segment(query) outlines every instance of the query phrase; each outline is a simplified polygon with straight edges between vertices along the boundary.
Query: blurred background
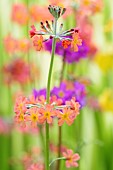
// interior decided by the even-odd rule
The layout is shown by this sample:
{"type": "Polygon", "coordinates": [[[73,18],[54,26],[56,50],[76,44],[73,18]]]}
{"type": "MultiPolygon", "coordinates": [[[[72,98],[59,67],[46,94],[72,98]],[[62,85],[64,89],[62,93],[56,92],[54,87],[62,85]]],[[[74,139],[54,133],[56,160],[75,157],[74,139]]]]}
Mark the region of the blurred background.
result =
{"type": "MultiPolygon", "coordinates": [[[[29,31],[34,23],[38,31],[40,28],[40,21],[44,22],[47,20],[51,22],[52,17],[49,13],[47,8],[49,4],[57,5],[68,8],[65,14],[59,21],[59,24],[63,23],[63,29],[65,30],[77,27],[80,31],[80,35],[83,41],[83,45],[76,54],[68,51],[65,51],[66,55],[64,60],[63,52],[59,51],[61,47],[58,47],[55,56],[52,84],[51,88],[58,87],[62,89],[62,87],[58,84],[63,82],[68,89],[74,82],[74,89],[79,101],[80,100],[82,107],[80,114],[73,125],[69,127],[66,124],[62,126],[63,132],[63,145],[74,150],[80,154],[81,158],[77,170],[113,170],[113,1],[111,0],[48,0],[0,0],[0,170],[29,170],[30,165],[38,160],[44,160],[40,156],[41,150],[41,146],[44,136],[39,126],[35,130],[30,128],[22,129],[15,121],[14,104],[17,96],[23,94],[27,96],[33,94],[34,90],[40,91],[46,89],[48,71],[50,60],[51,42],[47,43],[42,51],[36,51],[32,44],[32,41],[29,35],[29,31]],[[60,82],[62,74],[63,76],[62,82],[60,82]]],[[[58,134],[57,123],[55,122],[50,131],[50,144],[51,159],[56,156],[56,148],[58,141],[58,134]]],[[[63,162],[61,170],[66,169],[63,162]]],[[[69,168],[73,170],[74,168],[69,168]]]]}

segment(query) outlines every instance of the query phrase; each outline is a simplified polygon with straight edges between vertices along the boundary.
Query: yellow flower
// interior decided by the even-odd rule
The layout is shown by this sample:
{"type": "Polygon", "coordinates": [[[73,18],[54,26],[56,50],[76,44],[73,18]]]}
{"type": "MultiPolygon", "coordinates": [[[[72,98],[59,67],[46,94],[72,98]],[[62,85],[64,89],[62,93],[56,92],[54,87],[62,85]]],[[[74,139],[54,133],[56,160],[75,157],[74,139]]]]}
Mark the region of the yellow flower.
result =
{"type": "Polygon", "coordinates": [[[103,72],[107,72],[109,70],[113,68],[113,54],[111,53],[112,54],[108,53],[103,54],[105,53],[99,53],[97,54],[96,55],[94,59],[94,62],[98,65],[103,72]]]}
{"type": "Polygon", "coordinates": [[[99,99],[100,107],[101,107],[103,111],[108,111],[113,112],[113,90],[111,89],[106,89],[102,94],[99,99]]]}

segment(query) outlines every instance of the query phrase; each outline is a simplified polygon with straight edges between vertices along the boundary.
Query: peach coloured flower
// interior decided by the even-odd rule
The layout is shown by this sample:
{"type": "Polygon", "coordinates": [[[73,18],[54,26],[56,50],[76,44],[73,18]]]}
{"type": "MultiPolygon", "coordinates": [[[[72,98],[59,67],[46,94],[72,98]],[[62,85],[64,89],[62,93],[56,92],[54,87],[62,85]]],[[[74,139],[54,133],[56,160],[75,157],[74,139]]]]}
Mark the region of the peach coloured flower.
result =
{"type": "Polygon", "coordinates": [[[24,53],[28,52],[30,47],[30,43],[28,39],[24,38],[20,40],[18,40],[18,47],[17,47],[19,52],[24,52],[24,53]]]}
{"type": "Polygon", "coordinates": [[[10,35],[8,35],[8,36],[4,38],[4,45],[5,49],[8,54],[14,54],[16,52],[17,48],[18,42],[15,38],[10,35]]]}
{"type": "Polygon", "coordinates": [[[32,5],[30,8],[30,17],[33,21],[38,22],[40,22],[42,20],[44,22],[47,20],[52,20],[53,18],[51,14],[49,12],[46,6],[32,5]]]}
{"type": "MultiPolygon", "coordinates": [[[[25,96],[19,96],[16,98],[16,102],[15,102],[14,111],[16,114],[24,114],[27,111],[26,104],[27,103],[27,98],[25,96]]],[[[24,116],[22,115],[22,116],[24,116]]],[[[21,116],[21,115],[20,115],[21,116]]],[[[22,118],[22,117],[21,118],[22,118]]]]}
{"type": "Polygon", "coordinates": [[[76,32],[72,35],[73,40],[72,38],[71,47],[71,49],[76,52],[77,50],[78,52],[78,46],[81,46],[82,44],[82,39],[80,39],[79,34],[80,33],[76,32]]]}
{"type": "Polygon", "coordinates": [[[26,115],[24,113],[20,113],[16,115],[15,118],[15,122],[19,124],[22,128],[25,128],[26,126],[26,115]]]}
{"type": "Polygon", "coordinates": [[[48,105],[45,106],[45,108],[41,108],[40,111],[41,116],[40,117],[40,121],[44,123],[46,120],[48,124],[52,124],[54,116],[56,116],[56,110],[53,109],[53,106],[52,106],[48,104],[48,105]]]}
{"type": "Polygon", "coordinates": [[[57,116],[59,120],[58,121],[58,125],[61,126],[62,126],[65,121],[69,126],[73,123],[74,119],[73,118],[73,111],[70,109],[66,107],[66,108],[63,109],[63,112],[59,112],[57,115],[57,116]]]}
{"type": "Polygon", "coordinates": [[[75,116],[76,117],[80,112],[79,113],[80,109],[80,105],[78,101],[77,103],[76,100],[74,97],[70,100],[72,101],[66,101],[66,105],[69,105],[73,111],[75,116]]]}
{"type": "Polygon", "coordinates": [[[41,35],[39,36],[35,36],[33,40],[33,44],[36,50],[39,51],[42,49],[43,49],[43,36],[41,35]]]}
{"type": "Polygon", "coordinates": [[[79,154],[77,152],[75,155],[71,149],[67,149],[67,151],[62,153],[64,154],[63,155],[66,159],[66,166],[67,168],[74,167],[78,167],[78,163],[77,162],[80,158],[79,154]]]}
{"type": "Polygon", "coordinates": [[[17,24],[23,25],[27,24],[29,17],[27,7],[26,8],[25,4],[17,3],[19,4],[14,4],[12,10],[12,19],[13,21],[19,23],[17,24]]]}
{"type": "Polygon", "coordinates": [[[62,99],[57,98],[54,94],[52,97],[51,95],[50,102],[51,104],[59,106],[60,105],[63,103],[62,99]]]}
{"type": "Polygon", "coordinates": [[[36,128],[38,123],[39,123],[39,109],[37,107],[33,107],[29,109],[29,114],[27,116],[27,120],[31,122],[31,126],[34,128],[36,128]]]}

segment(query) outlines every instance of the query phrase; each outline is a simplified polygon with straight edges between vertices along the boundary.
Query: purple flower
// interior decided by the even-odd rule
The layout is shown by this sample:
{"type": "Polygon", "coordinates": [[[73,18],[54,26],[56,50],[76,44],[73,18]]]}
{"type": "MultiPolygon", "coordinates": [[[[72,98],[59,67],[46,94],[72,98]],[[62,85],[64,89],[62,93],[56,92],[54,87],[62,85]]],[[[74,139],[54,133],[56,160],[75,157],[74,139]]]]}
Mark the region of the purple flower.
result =
{"type": "Polygon", "coordinates": [[[51,95],[56,95],[57,97],[62,99],[63,100],[63,104],[65,104],[65,101],[68,101],[72,99],[72,97],[75,97],[77,102],[79,102],[81,106],[81,109],[84,105],[85,107],[86,99],[86,89],[84,85],[79,82],[73,82],[73,89],[68,89],[66,84],[64,82],[58,87],[54,87],[52,91],[51,90],[51,95]]]}
{"type": "Polygon", "coordinates": [[[35,99],[40,96],[42,95],[45,96],[46,99],[46,88],[39,90],[33,89],[33,94],[35,98],[35,99]]]}
{"type": "MultiPolygon", "coordinates": [[[[57,42],[56,44],[56,48],[55,53],[61,56],[61,57],[65,56],[65,61],[69,63],[69,64],[74,62],[78,62],[81,58],[86,58],[88,54],[89,50],[89,48],[83,41],[82,46],[77,47],[79,48],[78,52],[75,52],[71,51],[70,47],[69,47],[66,49],[65,50],[62,46],[62,42],[57,42]]],[[[46,50],[51,52],[52,46],[52,40],[50,40],[45,43],[45,48],[46,50]]]]}
{"type": "Polygon", "coordinates": [[[80,103],[81,107],[85,106],[86,102],[86,90],[85,85],[84,85],[79,82],[74,82],[74,93],[76,100],[80,103]]]}
{"type": "Polygon", "coordinates": [[[55,95],[59,98],[63,100],[63,104],[65,104],[65,101],[70,100],[71,100],[73,91],[71,90],[67,90],[66,88],[66,84],[65,83],[61,83],[59,87],[54,87],[52,91],[51,90],[51,95],[55,95]]]}

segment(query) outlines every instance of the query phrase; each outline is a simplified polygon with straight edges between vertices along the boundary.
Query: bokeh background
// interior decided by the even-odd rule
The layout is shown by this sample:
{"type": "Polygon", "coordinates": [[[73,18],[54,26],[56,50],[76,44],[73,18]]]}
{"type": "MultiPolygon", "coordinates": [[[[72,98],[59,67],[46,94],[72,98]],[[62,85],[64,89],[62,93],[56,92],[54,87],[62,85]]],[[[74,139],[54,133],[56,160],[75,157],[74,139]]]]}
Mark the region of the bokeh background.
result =
{"type": "MultiPolygon", "coordinates": [[[[70,76],[76,81],[82,83],[85,87],[85,104],[75,122],[72,126],[69,127],[65,125],[63,127],[63,143],[80,154],[81,158],[79,164],[78,170],[113,170],[113,0],[100,0],[96,1],[80,0],[49,1],[33,0],[0,0],[0,170],[20,170],[27,169],[26,166],[32,156],[33,161],[40,156],[40,147],[42,142],[40,132],[40,128],[33,132],[31,129],[23,130],[16,126],[14,119],[15,114],[13,109],[16,97],[20,94],[30,95],[34,89],[40,90],[46,87],[48,70],[50,61],[50,52],[46,49],[40,52],[36,51],[33,46],[29,34],[30,26],[34,24],[39,29],[40,25],[40,21],[52,20],[47,9],[49,4],[56,4],[66,7],[68,9],[64,17],[59,20],[59,23],[63,21],[64,26],[63,30],[77,27],[81,30],[81,34],[89,49],[88,53],[83,58],[82,56],[70,63],[66,62],[64,74],[65,79],[70,76]]],[[[59,85],[59,76],[62,69],[62,57],[56,54],[52,82],[52,87],[59,85]]],[[[51,155],[54,155],[55,149],[52,149],[57,145],[58,139],[57,123],[50,129],[51,155]]],[[[62,170],[66,168],[62,162],[62,170]]]]}

